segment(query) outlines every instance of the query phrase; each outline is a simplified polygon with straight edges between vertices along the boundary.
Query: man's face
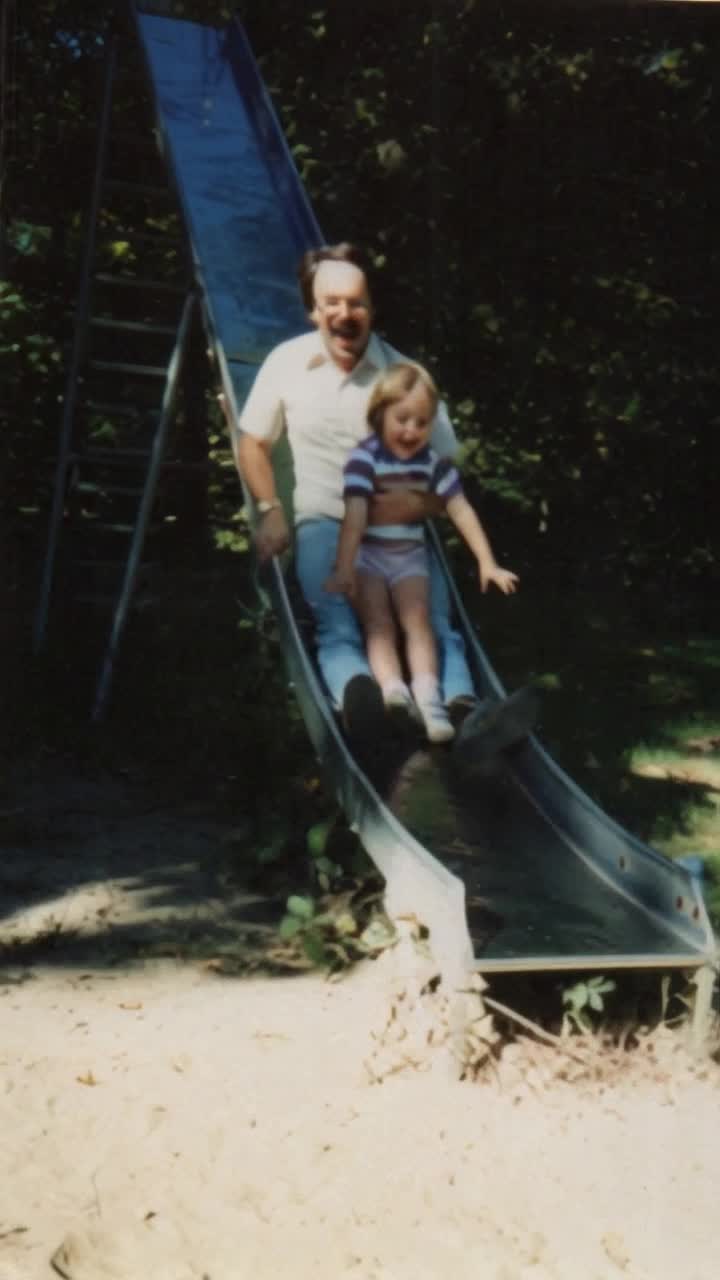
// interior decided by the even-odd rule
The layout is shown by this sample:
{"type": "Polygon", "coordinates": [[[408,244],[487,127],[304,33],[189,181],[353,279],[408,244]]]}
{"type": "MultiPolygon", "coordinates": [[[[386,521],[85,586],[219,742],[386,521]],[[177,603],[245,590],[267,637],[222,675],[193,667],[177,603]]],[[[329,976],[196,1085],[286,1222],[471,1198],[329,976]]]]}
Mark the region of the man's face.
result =
{"type": "Polygon", "coordinates": [[[363,355],[369,339],[372,321],[372,309],[365,274],[356,266],[348,262],[323,261],[316,272],[313,291],[315,306],[309,317],[318,328],[330,358],[343,370],[351,371],[363,355]]]}

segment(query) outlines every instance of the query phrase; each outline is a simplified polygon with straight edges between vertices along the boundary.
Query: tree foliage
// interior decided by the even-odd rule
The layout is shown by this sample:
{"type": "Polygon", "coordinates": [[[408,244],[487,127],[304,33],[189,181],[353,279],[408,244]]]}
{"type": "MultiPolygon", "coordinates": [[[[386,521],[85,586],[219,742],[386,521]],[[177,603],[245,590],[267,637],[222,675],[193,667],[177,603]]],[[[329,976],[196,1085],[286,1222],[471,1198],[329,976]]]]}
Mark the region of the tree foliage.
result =
{"type": "Polygon", "coordinates": [[[716,17],[669,9],[471,4],[459,2],[387,8],[378,3],[312,9],[303,25],[289,13],[272,41],[252,4],[246,13],[301,168],[329,237],[354,236],[373,246],[379,277],[382,321],[395,341],[425,356],[436,368],[485,489],[512,508],[523,537],[539,535],[548,555],[639,580],[650,574],[671,580],[717,568],[709,513],[717,464],[717,370],[714,356],[719,255],[710,209],[718,165],[718,103],[712,87],[718,46],[716,17]]]}
{"type": "MultiPolygon", "coordinates": [[[[530,547],[524,558],[674,586],[718,571],[710,520],[718,462],[718,375],[715,348],[719,255],[712,208],[718,175],[717,22],[712,6],[582,6],[476,3],[472,0],[368,0],[362,5],[302,0],[246,0],[241,13],[327,238],[355,238],[371,246],[380,323],[396,344],[429,361],[440,379],[466,446],[467,466],[478,475],[506,541],[530,547]]],[[[11,463],[4,500],[15,511],[47,500],[47,472],[37,461],[52,456],[91,171],[104,36],[112,13],[86,0],[38,0],[17,10],[7,102],[14,103],[3,208],[2,363],[5,409],[13,413],[3,445],[11,463]]],[[[177,16],[221,23],[230,17],[227,4],[190,1],[169,6],[177,16]]]]}

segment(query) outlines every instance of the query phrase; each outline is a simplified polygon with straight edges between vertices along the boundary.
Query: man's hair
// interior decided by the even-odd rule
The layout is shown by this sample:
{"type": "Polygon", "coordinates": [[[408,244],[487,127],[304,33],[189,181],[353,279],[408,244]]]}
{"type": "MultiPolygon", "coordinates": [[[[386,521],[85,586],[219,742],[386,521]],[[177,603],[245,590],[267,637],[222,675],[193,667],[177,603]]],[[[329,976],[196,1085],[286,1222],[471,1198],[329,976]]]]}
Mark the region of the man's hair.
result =
{"type": "Polygon", "coordinates": [[[371,291],[370,272],[368,260],[362,249],[348,242],[343,242],[333,245],[327,245],[307,251],[303,256],[298,267],[298,276],[304,307],[309,314],[315,306],[314,289],[314,279],[321,264],[327,261],[348,263],[357,267],[365,276],[369,292],[371,291]]]}
{"type": "Polygon", "coordinates": [[[401,400],[420,383],[428,395],[434,414],[439,400],[439,391],[430,373],[420,365],[409,362],[391,364],[380,376],[375,385],[368,404],[367,415],[368,424],[376,434],[381,435],[383,427],[384,414],[387,407],[401,400]]]}

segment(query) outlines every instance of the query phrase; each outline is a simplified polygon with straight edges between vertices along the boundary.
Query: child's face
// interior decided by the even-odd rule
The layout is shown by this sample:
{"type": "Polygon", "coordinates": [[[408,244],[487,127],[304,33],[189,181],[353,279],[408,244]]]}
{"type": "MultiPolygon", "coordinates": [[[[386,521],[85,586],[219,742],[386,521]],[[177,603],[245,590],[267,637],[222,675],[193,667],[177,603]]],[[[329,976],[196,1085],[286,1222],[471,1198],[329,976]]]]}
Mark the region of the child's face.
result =
{"type": "Polygon", "coordinates": [[[419,383],[401,399],[387,406],[384,411],[382,437],[383,444],[393,455],[400,459],[408,459],[412,457],[428,444],[434,415],[434,406],[423,384],[419,383]]]}

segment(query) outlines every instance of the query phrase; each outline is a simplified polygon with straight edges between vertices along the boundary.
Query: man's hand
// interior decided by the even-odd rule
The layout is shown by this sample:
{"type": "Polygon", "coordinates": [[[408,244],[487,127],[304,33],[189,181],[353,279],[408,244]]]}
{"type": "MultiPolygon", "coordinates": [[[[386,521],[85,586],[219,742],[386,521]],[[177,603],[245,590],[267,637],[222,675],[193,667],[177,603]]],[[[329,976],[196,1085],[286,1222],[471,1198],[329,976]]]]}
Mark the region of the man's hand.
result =
{"type": "Polygon", "coordinates": [[[518,575],[497,565],[485,567],[481,564],[479,568],[480,583],[483,594],[493,582],[503,594],[515,594],[519,581],[518,575]]]}
{"type": "Polygon", "coordinates": [[[255,532],[255,541],[256,551],[260,562],[265,563],[274,556],[282,553],[290,544],[290,534],[283,508],[277,507],[260,517],[255,532]]]}
{"type": "Polygon", "coordinates": [[[445,505],[444,500],[436,495],[405,490],[394,493],[383,493],[374,495],[369,501],[368,524],[372,525],[393,524],[407,524],[420,523],[426,519],[445,514],[445,505]]]}
{"type": "Polygon", "coordinates": [[[356,593],[356,575],[354,570],[344,570],[336,568],[324,584],[325,592],[343,594],[352,600],[356,593]]]}

